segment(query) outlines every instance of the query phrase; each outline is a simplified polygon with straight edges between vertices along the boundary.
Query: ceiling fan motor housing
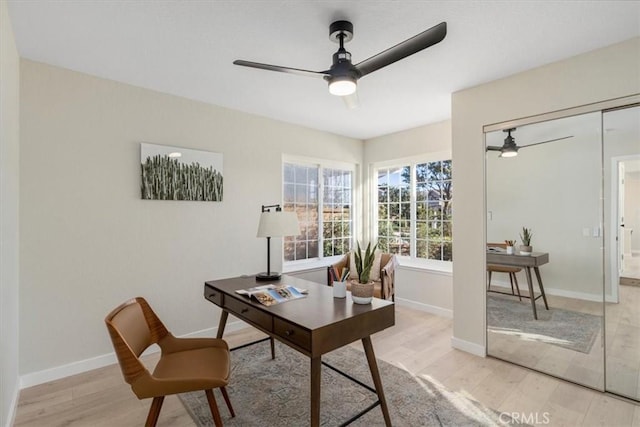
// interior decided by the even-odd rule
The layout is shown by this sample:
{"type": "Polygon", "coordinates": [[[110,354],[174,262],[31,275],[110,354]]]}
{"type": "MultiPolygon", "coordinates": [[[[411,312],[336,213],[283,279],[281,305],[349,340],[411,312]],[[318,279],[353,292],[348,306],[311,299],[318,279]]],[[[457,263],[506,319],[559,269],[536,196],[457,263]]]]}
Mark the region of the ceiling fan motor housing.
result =
{"type": "Polygon", "coordinates": [[[353,38],[353,24],[348,21],[335,21],[330,26],[330,39],[335,42],[339,43],[340,46],[337,52],[333,54],[333,61],[332,65],[328,71],[330,75],[324,77],[329,84],[331,93],[342,95],[339,88],[337,93],[331,87],[333,83],[343,82],[345,85],[348,81],[349,92],[355,91],[355,87],[357,80],[361,77],[360,73],[351,61],[351,54],[344,48],[344,44],[353,38]]]}
{"type": "Polygon", "coordinates": [[[343,42],[344,43],[349,42],[353,37],[353,24],[348,21],[341,20],[333,22],[330,26],[330,32],[329,39],[337,43],[343,42]]]}

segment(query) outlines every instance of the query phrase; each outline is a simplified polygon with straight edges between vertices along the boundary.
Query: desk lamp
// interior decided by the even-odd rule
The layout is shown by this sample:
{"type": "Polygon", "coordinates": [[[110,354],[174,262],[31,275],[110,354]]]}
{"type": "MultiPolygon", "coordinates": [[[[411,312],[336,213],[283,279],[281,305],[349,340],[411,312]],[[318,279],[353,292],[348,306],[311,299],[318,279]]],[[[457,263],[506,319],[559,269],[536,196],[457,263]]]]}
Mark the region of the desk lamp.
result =
{"type": "Polygon", "coordinates": [[[263,281],[272,281],[279,280],[281,276],[279,272],[272,272],[270,268],[270,241],[271,237],[295,236],[300,234],[300,230],[296,213],[294,212],[284,212],[280,205],[271,205],[267,206],[263,205],[257,233],[257,237],[267,237],[267,271],[256,275],[256,280],[263,281]]]}

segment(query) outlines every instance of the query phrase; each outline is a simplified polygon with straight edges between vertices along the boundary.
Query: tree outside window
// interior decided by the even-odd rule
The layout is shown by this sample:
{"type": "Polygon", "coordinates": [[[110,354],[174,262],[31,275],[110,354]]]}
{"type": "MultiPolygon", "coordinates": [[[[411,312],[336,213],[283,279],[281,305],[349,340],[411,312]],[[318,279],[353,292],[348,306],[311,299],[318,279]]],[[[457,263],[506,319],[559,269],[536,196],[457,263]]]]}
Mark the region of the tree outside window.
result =
{"type": "Polygon", "coordinates": [[[452,228],[451,224],[452,212],[452,168],[451,159],[386,168],[377,169],[377,227],[378,243],[381,250],[391,253],[425,259],[445,261],[452,261],[452,228]]]}

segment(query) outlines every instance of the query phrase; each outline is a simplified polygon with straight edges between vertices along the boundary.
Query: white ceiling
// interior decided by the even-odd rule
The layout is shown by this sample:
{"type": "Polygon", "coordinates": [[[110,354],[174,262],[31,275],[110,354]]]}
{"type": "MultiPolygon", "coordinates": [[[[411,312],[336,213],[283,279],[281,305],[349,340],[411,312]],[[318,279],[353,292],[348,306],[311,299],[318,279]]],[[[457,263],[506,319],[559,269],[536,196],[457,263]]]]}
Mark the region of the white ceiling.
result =
{"type": "Polygon", "coordinates": [[[9,10],[18,49],[22,57],[130,84],[355,138],[366,139],[450,118],[450,93],[640,35],[640,1],[292,1],[239,1],[64,0],[9,0],[9,10]],[[448,35],[441,43],[362,78],[358,84],[359,108],[348,110],[340,98],[329,95],[325,81],[318,79],[235,66],[232,61],[239,59],[320,71],[328,68],[337,45],[329,40],[329,23],[339,19],[349,19],[354,25],[354,39],[346,46],[357,63],[442,21],[447,21],[448,35]]]}

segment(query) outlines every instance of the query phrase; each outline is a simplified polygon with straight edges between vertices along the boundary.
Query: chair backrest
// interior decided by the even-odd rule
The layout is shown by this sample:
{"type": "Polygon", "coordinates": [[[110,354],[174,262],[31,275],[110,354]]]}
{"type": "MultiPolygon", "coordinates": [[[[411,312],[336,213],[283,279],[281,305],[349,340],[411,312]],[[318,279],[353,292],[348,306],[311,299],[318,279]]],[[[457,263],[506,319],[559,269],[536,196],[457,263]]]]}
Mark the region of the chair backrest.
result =
{"type": "Polygon", "coordinates": [[[394,255],[395,254],[387,253],[382,253],[381,256],[381,261],[380,265],[381,269],[384,268],[394,255]]]}
{"type": "Polygon", "coordinates": [[[150,346],[156,343],[169,334],[165,327],[150,307],[144,298],[138,297],[122,304],[111,312],[105,319],[106,324],[119,362],[126,382],[131,384],[141,375],[150,375],[148,371],[140,361],[139,356],[150,346]]]}
{"type": "Polygon", "coordinates": [[[487,243],[487,248],[495,247],[496,248],[501,248],[506,249],[507,246],[506,243],[487,243]]]}
{"type": "MultiPolygon", "coordinates": [[[[384,268],[394,255],[395,254],[389,253],[379,253],[380,255],[380,269],[379,271],[381,272],[383,268],[384,268]]],[[[351,264],[351,257],[353,257],[354,251],[351,251],[346,254],[344,260],[345,260],[345,264],[348,268],[351,264]]],[[[357,274],[355,270],[355,268],[352,273],[357,274]]]]}

